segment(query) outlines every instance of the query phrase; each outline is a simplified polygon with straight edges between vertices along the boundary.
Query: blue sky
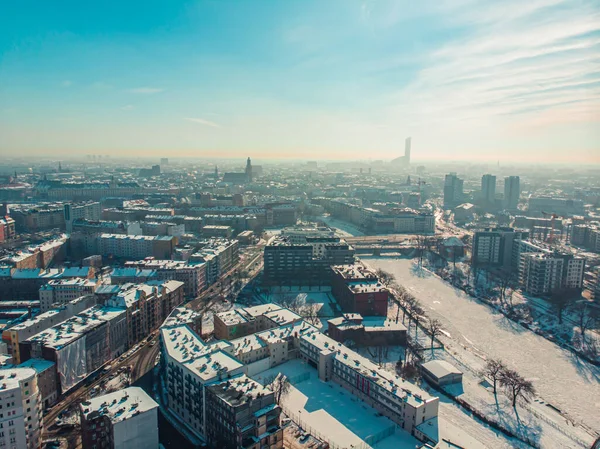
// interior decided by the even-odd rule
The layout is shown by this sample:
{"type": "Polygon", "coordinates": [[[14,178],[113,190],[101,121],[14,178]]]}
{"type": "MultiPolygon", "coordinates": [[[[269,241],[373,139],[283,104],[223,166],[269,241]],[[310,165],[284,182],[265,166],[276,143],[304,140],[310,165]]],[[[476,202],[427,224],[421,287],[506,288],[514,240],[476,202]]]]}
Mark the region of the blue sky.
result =
{"type": "Polygon", "coordinates": [[[432,0],[412,2],[396,0],[156,1],[53,2],[20,0],[0,3],[0,154],[68,154],[73,152],[110,154],[192,156],[344,158],[392,158],[402,152],[405,136],[413,136],[413,157],[425,159],[537,160],[581,162],[600,162],[600,4],[595,0],[530,0],[526,1],[432,0]]]}

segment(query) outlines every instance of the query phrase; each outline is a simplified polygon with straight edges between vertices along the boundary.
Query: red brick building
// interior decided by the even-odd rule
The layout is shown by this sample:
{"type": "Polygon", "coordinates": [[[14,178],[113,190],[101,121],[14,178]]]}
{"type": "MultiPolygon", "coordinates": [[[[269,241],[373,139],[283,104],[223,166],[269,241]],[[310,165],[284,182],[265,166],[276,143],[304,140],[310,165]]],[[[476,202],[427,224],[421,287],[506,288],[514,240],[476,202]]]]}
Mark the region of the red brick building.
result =
{"type": "Polygon", "coordinates": [[[340,306],[345,313],[356,313],[366,316],[387,316],[388,298],[388,291],[379,280],[375,273],[360,263],[348,265],[338,265],[332,267],[332,293],[340,306]]]}

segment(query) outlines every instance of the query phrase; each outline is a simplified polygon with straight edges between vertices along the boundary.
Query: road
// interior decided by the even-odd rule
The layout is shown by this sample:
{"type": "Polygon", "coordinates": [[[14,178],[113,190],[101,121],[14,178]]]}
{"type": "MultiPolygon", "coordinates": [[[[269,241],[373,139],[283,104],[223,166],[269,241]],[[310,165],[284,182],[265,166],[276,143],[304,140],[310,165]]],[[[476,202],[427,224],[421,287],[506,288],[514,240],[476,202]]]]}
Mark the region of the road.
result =
{"type": "MultiPolygon", "coordinates": [[[[151,346],[150,342],[145,343],[141,346],[136,345],[137,350],[131,350],[125,354],[123,359],[118,359],[112,362],[110,370],[105,373],[100,374],[93,382],[85,382],[80,386],[68,394],[68,396],[55,405],[44,414],[44,425],[42,435],[43,440],[59,437],[66,438],[71,441],[72,434],[79,433],[76,429],[69,431],[63,431],[55,427],[54,425],[59,415],[67,410],[71,410],[81,402],[89,398],[91,390],[112,378],[116,376],[121,368],[126,367],[132,367],[131,378],[132,383],[154,366],[159,347],[156,343],[151,346]]],[[[158,331],[151,333],[152,341],[157,342],[158,331]]]]}
{"type": "MultiPolygon", "coordinates": [[[[55,427],[55,422],[62,413],[67,410],[73,411],[79,403],[89,398],[92,390],[118,375],[120,369],[127,367],[130,371],[130,383],[134,382],[143,376],[155,366],[160,349],[158,342],[159,330],[155,330],[145,339],[118,359],[112,361],[108,372],[102,372],[92,381],[87,380],[81,385],[68,393],[68,396],[63,399],[46,412],[44,416],[44,426],[42,432],[42,441],[59,437],[67,439],[69,447],[80,447],[80,432],[77,427],[68,431],[55,427]]],[[[259,245],[248,247],[240,259],[239,263],[221,277],[216,285],[206,291],[190,302],[185,306],[203,312],[209,310],[215,306],[224,295],[225,291],[231,288],[231,277],[237,272],[248,272],[248,277],[241,282],[245,283],[249,282],[262,270],[262,252],[265,242],[263,241],[259,245]],[[224,285],[228,279],[230,281],[228,285],[224,285]]]]}

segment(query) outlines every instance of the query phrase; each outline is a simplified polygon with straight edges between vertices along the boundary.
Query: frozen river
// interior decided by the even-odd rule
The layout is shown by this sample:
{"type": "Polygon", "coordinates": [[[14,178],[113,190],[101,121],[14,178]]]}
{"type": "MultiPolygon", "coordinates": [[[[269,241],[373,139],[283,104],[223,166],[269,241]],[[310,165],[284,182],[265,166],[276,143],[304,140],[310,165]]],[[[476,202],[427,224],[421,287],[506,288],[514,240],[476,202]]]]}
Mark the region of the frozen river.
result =
{"type": "Polygon", "coordinates": [[[600,432],[600,368],[578,359],[571,353],[514,323],[460,291],[453,288],[442,280],[426,271],[416,271],[411,260],[403,259],[373,258],[363,258],[365,262],[374,268],[380,268],[394,274],[399,284],[408,289],[421,303],[430,317],[441,320],[451,339],[465,347],[474,354],[501,359],[508,365],[533,382],[540,398],[565,412],[577,421],[582,422],[600,432]]]}

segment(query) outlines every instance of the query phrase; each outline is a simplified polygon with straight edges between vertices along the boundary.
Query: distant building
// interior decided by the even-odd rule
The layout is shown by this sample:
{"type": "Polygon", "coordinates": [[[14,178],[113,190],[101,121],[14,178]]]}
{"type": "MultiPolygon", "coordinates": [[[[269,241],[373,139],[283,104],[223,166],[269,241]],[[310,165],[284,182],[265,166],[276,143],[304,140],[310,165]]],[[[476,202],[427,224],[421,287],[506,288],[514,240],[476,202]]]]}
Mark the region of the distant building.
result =
{"type": "Polygon", "coordinates": [[[152,258],[139,261],[126,261],[124,269],[115,269],[111,278],[112,284],[121,284],[129,282],[134,282],[138,283],[153,280],[163,280],[161,281],[174,280],[183,282],[185,296],[189,298],[194,298],[207,288],[207,266],[203,263],[195,263],[191,264],[183,261],[161,260],[157,260],[152,258]]]}
{"type": "Polygon", "coordinates": [[[133,260],[154,257],[158,259],[170,259],[174,251],[177,242],[177,238],[173,236],[155,236],[133,235],[111,234],[102,234],[97,237],[99,253],[105,257],[110,257],[133,260]]]}
{"type": "Polygon", "coordinates": [[[143,390],[138,387],[130,387],[115,392],[95,397],[81,403],[79,409],[81,425],[82,445],[83,449],[159,449],[158,422],[158,404],[143,390]]]}
{"type": "Polygon", "coordinates": [[[486,174],[482,176],[481,185],[481,189],[482,201],[485,206],[490,206],[494,205],[495,201],[496,189],[496,176],[490,174],[486,174]]]}
{"type": "Polygon", "coordinates": [[[0,217],[0,243],[3,243],[9,240],[12,240],[16,238],[15,221],[9,216],[0,217]]]}
{"type": "Polygon", "coordinates": [[[571,232],[571,244],[581,246],[591,251],[600,253],[600,224],[596,223],[594,224],[573,224],[571,232]]]}
{"type": "Polygon", "coordinates": [[[211,225],[207,225],[202,228],[202,235],[207,238],[211,238],[215,237],[224,238],[228,239],[232,237],[233,233],[233,229],[231,226],[211,225]]]}
{"type": "Polygon", "coordinates": [[[44,270],[39,268],[29,269],[0,268],[0,300],[29,300],[39,298],[39,291],[42,286],[52,280],[62,279],[81,278],[91,279],[95,274],[95,270],[91,267],[70,267],[72,268],[48,269],[44,270]]]}
{"type": "Polygon", "coordinates": [[[159,176],[161,172],[161,166],[159,165],[153,165],[150,169],[146,168],[140,169],[139,172],[139,176],[142,177],[148,177],[159,176]]]}
{"type": "Polygon", "coordinates": [[[509,210],[517,210],[519,202],[521,190],[520,185],[520,180],[519,176],[510,176],[504,178],[504,207],[509,210]]]}
{"type": "Polygon", "coordinates": [[[102,208],[99,202],[90,201],[90,202],[71,204],[64,204],[64,214],[65,224],[67,232],[71,232],[73,229],[73,222],[76,220],[83,220],[96,221],[100,220],[102,208]]]}
{"type": "Polygon", "coordinates": [[[472,221],[475,215],[476,207],[471,203],[463,203],[453,208],[454,218],[454,222],[462,224],[472,221]]]}
{"type": "Polygon", "coordinates": [[[445,180],[443,194],[443,200],[444,208],[449,209],[457,206],[462,203],[463,199],[463,187],[464,181],[456,176],[456,174],[452,173],[446,175],[445,180]]]}
{"type": "Polygon", "coordinates": [[[476,231],[473,236],[472,259],[472,264],[475,266],[485,267],[483,268],[501,266],[507,269],[511,268],[513,244],[514,240],[527,240],[530,232],[518,230],[508,227],[497,227],[495,228],[490,228],[480,231],[476,231]]]}
{"type": "Polygon", "coordinates": [[[411,151],[411,137],[409,137],[405,139],[405,149],[404,156],[399,157],[391,161],[391,164],[404,167],[408,167],[410,165],[411,151]]]}
{"type": "Polygon", "coordinates": [[[561,289],[580,290],[583,286],[583,279],[585,267],[585,259],[568,254],[563,254],[543,252],[536,253],[526,253],[521,256],[522,263],[520,273],[520,281],[525,292],[535,296],[542,296],[551,294],[556,291],[561,289]]]}
{"type": "Polygon", "coordinates": [[[41,312],[45,312],[51,309],[65,304],[79,297],[95,293],[96,288],[99,284],[99,280],[95,279],[77,278],[72,278],[68,279],[54,279],[41,286],[39,292],[40,306],[41,312]]]}
{"type": "Polygon", "coordinates": [[[34,190],[37,195],[42,198],[47,198],[51,200],[86,200],[88,199],[99,200],[106,197],[130,197],[142,193],[142,188],[137,182],[118,182],[113,179],[108,182],[99,182],[77,183],[58,181],[43,180],[37,183],[34,190]]]}
{"type": "Polygon", "coordinates": [[[528,212],[535,214],[550,213],[567,216],[574,216],[585,215],[584,201],[577,199],[561,198],[546,196],[530,196],[528,200],[528,212]]]}
{"type": "Polygon", "coordinates": [[[271,285],[326,285],[330,283],[330,266],[335,265],[341,265],[354,263],[354,248],[342,240],[336,237],[329,238],[307,238],[306,243],[294,244],[284,237],[278,237],[265,247],[264,258],[264,283],[271,285]]]}
{"type": "Polygon", "coordinates": [[[43,425],[42,408],[42,402],[38,386],[37,373],[33,368],[5,368],[0,370],[0,402],[3,406],[0,417],[0,447],[23,449],[38,449],[41,445],[41,433],[43,425]]]}

